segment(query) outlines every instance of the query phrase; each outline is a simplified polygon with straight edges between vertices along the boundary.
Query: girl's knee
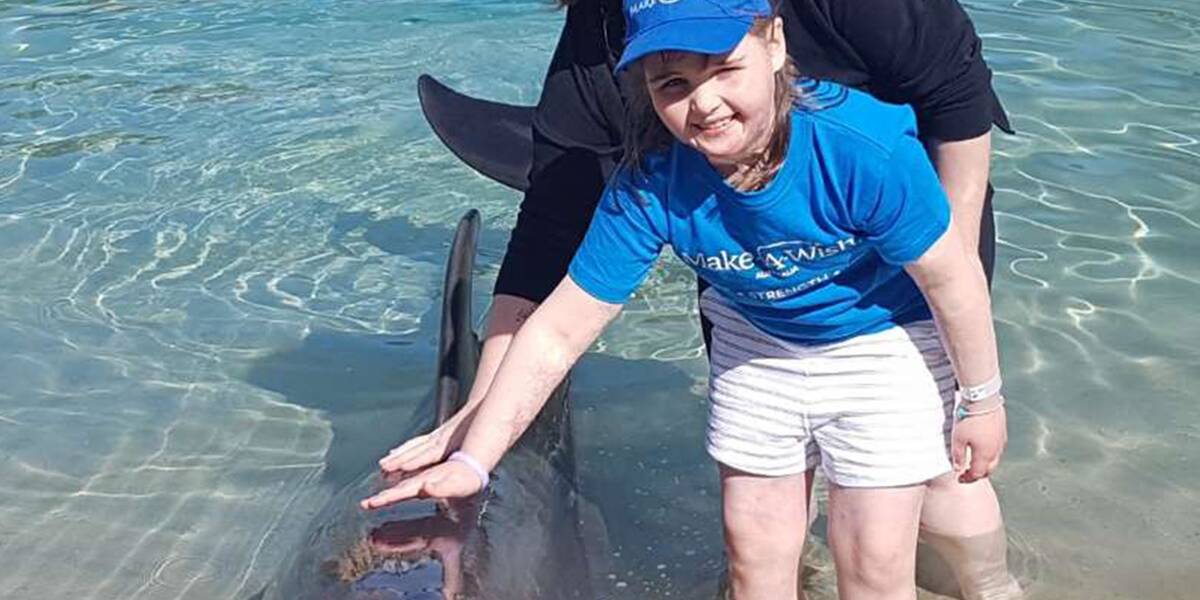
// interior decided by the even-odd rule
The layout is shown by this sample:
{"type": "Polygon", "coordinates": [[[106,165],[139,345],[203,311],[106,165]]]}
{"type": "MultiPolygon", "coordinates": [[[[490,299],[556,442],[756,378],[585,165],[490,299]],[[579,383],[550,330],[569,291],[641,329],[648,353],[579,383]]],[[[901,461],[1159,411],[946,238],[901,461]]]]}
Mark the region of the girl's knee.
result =
{"type": "Polygon", "coordinates": [[[849,597],[878,598],[891,598],[915,588],[913,561],[895,549],[875,548],[859,548],[859,550],[837,564],[838,577],[844,586],[858,591],[858,595],[849,597]]]}
{"type": "Polygon", "coordinates": [[[923,488],[850,489],[831,487],[830,545],[834,555],[840,588],[844,590],[842,597],[852,599],[865,598],[880,599],[907,598],[906,593],[915,589],[914,575],[918,516],[921,508],[923,488]]]}
{"type": "Polygon", "coordinates": [[[798,560],[802,552],[805,536],[804,519],[784,525],[781,521],[794,521],[794,519],[780,519],[778,514],[772,516],[771,511],[758,508],[742,507],[746,510],[727,510],[723,520],[724,534],[728,554],[731,561],[738,561],[742,560],[762,562],[777,560],[782,563],[794,562],[798,560]]]}
{"type": "Polygon", "coordinates": [[[807,523],[805,474],[771,477],[752,474],[721,465],[722,489],[722,513],[727,555],[734,573],[758,573],[760,577],[774,577],[784,572],[793,577],[802,552],[807,523]]]}
{"type": "Polygon", "coordinates": [[[801,556],[805,539],[805,525],[807,521],[802,507],[799,511],[783,509],[776,503],[756,503],[741,501],[725,502],[723,521],[726,552],[733,569],[754,570],[765,573],[796,567],[801,556]]]}

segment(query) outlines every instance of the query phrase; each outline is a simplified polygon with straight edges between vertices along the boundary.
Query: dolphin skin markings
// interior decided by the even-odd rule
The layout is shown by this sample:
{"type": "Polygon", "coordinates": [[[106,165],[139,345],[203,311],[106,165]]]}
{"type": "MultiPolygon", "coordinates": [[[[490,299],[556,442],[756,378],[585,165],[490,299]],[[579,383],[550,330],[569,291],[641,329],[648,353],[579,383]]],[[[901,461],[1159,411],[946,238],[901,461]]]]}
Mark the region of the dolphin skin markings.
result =
{"type": "MultiPolygon", "coordinates": [[[[568,378],[553,393],[543,411],[498,468],[489,490],[478,498],[457,502],[411,501],[370,515],[359,510],[356,501],[380,485],[379,475],[370,472],[336,494],[314,519],[310,533],[273,582],[248,600],[290,600],[482,598],[504,600],[592,598],[591,577],[605,559],[607,546],[598,512],[577,495],[568,378]]],[[[472,209],[459,222],[446,266],[434,390],[430,400],[434,417],[422,427],[426,432],[464,406],[478,365],[480,345],[472,320],[472,275],[480,218],[472,209]]]]}

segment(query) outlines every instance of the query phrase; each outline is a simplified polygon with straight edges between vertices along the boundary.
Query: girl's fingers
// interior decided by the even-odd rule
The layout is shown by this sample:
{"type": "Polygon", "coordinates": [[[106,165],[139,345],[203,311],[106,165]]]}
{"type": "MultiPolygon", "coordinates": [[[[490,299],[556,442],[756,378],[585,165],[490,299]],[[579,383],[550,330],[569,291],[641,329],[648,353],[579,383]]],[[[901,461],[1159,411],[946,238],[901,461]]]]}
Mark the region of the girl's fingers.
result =
{"type": "Polygon", "coordinates": [[[384,490],[375,495],[361,501],[360,506],[365,510],[371,510],[386,507],[401,501],[417,497],[425,483],[426,474],[423,474],[404,480],[394,486],[384,490]]]}
{"type": "Polygon", "coordinates": [[[955,471],[960,472],[965,468],[965,456],[966,444],[962,436],[952,436],[951,451],[952,466],[955,471]]]}
{"type": "Polygon", "coordinates": [[[444,452],[434,440],[426,438],[421,440],[419,444],[414,444],[406,448],[402,447],[398,451],[385,457],[378,462],[383,472],[407,471],[427,466],[442,459],[444,452]]]}
{"type": "Polygon", "coordinates": [[[1002,447],[998,448],[990,445],[986,445],[982,448],[972,445],[971,450],[971,464],[967,476],[971,481],[988,477],[995,469],[998,466],[1002,452],[1002,447]]]}
{"type": "Polygon", "coordinates": [[[440,461],[444,458],[444,450],[431,444],[420,448],[415,448],[403,455],[389,459],[384,467],[384,472],[412,471],[427,467],[440,461]]]}
{"type": "Polygon", "coordinates": [[[436,498],[458,498],[471,496],[479,491],[480,485],[478,477],[466,466],[456,463],[444,463],[406,479],[379,493],[360,502],[360,506],[366,511],[385,507],[408,499],[429,497],[436,498]]]}
{"type": "Polygon", "coordinates": [[[988,463],[990,462],[990,458],[984,456],[983,454],[972,449],[972,455],[971,466],[968,475],[971,481],[976,480],[986,477],[989,473],[988,463]]]}
{"type": "Polygon", "coordinates": [[[428,434],[413,438],[394,448],[383,458],[379,461],[381,464],[386,460],[394,458],[402,455],[416,447],[425,444],[429,438],[428,434]]]}

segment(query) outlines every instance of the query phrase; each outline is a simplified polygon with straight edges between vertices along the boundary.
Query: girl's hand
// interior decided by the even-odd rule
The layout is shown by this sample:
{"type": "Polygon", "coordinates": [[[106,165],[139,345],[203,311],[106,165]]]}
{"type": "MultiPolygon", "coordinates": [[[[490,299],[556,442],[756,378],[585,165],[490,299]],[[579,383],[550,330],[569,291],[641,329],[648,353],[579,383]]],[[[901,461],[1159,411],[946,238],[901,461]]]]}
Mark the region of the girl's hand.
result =
{"type": "Polygon", "coordinates": [[[412,438],[390,451],[388,455],[379,460],[380,467],[385,475],[406,472],[412,472],[440,462],[460,446],[469,426],[469,420],[456,415],[445,422],[430,433],[412,438]]]}
{"type": "Polygon", "coordinates": [[[998,465],[1007,441],[1006,414],[1003,405],[999,410],[986,414],[968,417],[954,424],[952,433],[951,454],[954,470],[959,473],[959,482],[969,483],[989,476],[998,465]]]}
{"type": "Polygon", "coordinates": [[[456,461],[447,461],[419,471],[405,478],[395,485],[361,501],[360,506],[365,510],[383,508],[405,500],[416,498],[434,498],[438,499],[461,498],[473,496],[482,490],[480,477],[467,465],[456,461]]]}

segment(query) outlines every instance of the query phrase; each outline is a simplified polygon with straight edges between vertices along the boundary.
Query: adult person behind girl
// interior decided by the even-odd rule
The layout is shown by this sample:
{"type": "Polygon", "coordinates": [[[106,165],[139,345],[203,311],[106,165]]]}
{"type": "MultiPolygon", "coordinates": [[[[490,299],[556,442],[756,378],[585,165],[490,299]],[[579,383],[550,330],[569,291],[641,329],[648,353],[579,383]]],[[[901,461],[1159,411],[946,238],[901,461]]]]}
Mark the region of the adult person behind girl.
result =
{"type": "Polygon", "coordinates": [[[912,110],[835,88],[836,102],[818,106],[824,95],[796,100],[795,72],[786,55],[782,24],[766,0],[625,0],[632,36],[616,69],[631,68],[631,126],[626,132],[626,154],[565,277],[517,335],[460,446],[447,461],[419,471],[393,488],[363,502],[370,509],[413,497],[463,497],[487,487],[488,473],[534,418],[547,396],[640,284],[665,244],[714,286],[702,295],[702,312],[714,322],[707,450],[720,466],[725,537],[734,597],[739,600],[780,599],[797,595],[798,565],[807,523],[805,486],[817,454],[830,485],[830,544],[837,568],[839,596],[846,600],[914,599],[913,570],[920,508],[929,481],[966,462],[959,445],[965,440],[979,477],[994,470],[1005,442],[1005,419],[985,275],[955,229],[948,201],[917,137],[912,110]],[[953,453],[944,436],[955,414],[953,453]],[[961,402],[955,411],[955,380],[961,382],[961,402]]]}
{"type": "MultiPolygon", "coordinates": [[[[480,366],[467,408],[433,433],[407,442],[380,462],[385,471],[412,470],[439,460],[457,448],[516,331],[561,278],[590,221],[604,184],[622,157],[621,142],[626,119],[624,100],[612,72],[624,43],[624,20],[617,0],[583,0],[568,3],[566,23],[551,64],[534,119],[534,153],[530,182],[495,288],[480,366]]],[[[982,58],[980,42],[967,15],[955,0],[786,0],[781,7],[789,53],[803,75],[835,81],[866,90],[884,100],[913,106],[921,135],[950,199],[957,226],[967,247],[978,246],[985,271],[991,275],[995,242],[992,228],[991,189],[987,183],[991,125],[1010,131],[1007,120],[991,87],[990,72],[982,58]]],[[[1006,584],[1005,537],[998,503],[990,482],[959,483],[949,476],[933,485],[927,493],[921,517],[922,537],[941,553],[954,570],[965,599],[981,598],[1006,584]]],[[[980,478],[978,468],[963,473],[965,482],[980,478]]],[[[707,345],[709,322],[702,318],[707,345]]]]}

